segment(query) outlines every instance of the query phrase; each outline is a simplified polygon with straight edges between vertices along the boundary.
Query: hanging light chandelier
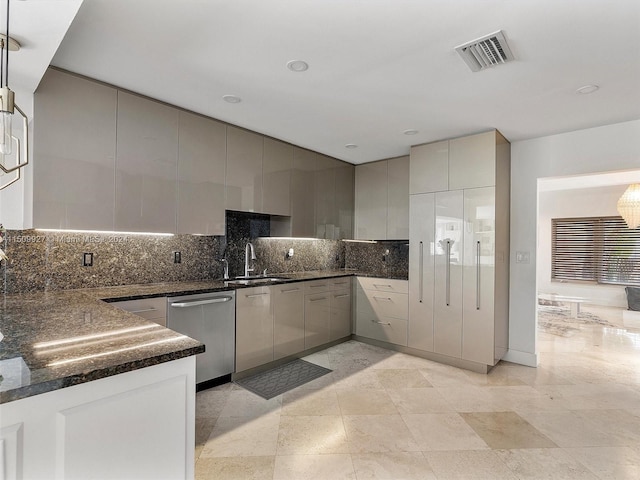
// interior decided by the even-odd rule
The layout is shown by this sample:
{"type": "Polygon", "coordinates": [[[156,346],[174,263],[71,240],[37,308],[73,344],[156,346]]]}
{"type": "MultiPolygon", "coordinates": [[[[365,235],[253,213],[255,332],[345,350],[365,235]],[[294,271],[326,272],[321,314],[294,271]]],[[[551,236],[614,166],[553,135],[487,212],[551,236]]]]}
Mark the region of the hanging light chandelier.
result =
{"type": "Polygon", "coordinates": [[[617,210],[625,221],[630,229],[634,229],[640,227],[640,184],[630,184],[618,201],[617,204],[617,210]]]}
{"type": "Polygon", "coordinates": [[[20,44],[9,36],[9,28],[10,0],[6,0],[6,34],[0,34],[0,168],[4,174],[0,173],[0,191],[19,180],[21,168],[28,164],[28,120],[26,115],[14,101],[14,92],[8,87],[9,59],[9,51],[19,51],[20,44]],[[20,137],[13,136],[13,121],[16,110],[22,118],[22,133],[20,137]]]}

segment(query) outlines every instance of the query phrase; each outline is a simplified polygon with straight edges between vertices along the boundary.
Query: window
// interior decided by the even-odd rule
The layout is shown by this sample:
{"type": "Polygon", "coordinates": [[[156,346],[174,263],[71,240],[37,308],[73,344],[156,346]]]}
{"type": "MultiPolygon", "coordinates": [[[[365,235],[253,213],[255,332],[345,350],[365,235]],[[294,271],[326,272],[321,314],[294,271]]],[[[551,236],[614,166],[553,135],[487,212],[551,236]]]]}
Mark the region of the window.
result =
{"type": "Polygon", "coordinates": [[[617,215],[610,217],[593,217],[552,219],[552,264],[551,275],[553,280],[566,281],[585,281],[609,284],[640,286],[640,229],[629,229],[623,219],[617,215]]]}

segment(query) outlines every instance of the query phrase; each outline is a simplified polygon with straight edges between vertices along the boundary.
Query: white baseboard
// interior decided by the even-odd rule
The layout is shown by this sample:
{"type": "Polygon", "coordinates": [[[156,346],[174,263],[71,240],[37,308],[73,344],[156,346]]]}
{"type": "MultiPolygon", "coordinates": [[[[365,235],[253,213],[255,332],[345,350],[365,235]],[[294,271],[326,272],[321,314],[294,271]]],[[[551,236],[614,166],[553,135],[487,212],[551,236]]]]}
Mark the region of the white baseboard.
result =
{"type": "Polygon", "coordinates": [[[512,349],[509,349],[502,359],[502,360],[517,364],[536,368],[538,365],[538,358],[537,354],[526,352],[517,351],[512,349]]]}

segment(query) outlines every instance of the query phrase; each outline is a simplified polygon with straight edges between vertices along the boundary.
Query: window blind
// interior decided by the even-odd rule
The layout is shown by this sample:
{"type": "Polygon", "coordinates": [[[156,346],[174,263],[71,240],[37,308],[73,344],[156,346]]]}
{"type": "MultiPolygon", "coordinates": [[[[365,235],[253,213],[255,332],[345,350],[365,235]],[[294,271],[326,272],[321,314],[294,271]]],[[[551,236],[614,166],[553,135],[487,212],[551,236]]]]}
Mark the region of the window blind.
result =
{"type": "Polygon", "coordinates": [[[584,281],[613,284],[640,286],[640,229],[629,229],[623,219],[617,215],[610,217],[592,217],[552,219],[552,279],[568,281],[584,281]]]}

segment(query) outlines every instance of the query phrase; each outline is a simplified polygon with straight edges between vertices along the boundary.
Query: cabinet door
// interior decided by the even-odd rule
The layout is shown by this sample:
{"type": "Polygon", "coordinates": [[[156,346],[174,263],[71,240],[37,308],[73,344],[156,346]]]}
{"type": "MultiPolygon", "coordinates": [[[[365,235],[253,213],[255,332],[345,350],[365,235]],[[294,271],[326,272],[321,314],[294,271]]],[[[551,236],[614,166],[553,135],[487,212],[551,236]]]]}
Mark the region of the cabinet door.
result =
{"type": "Polygon", "coordinates": [[[236,127],[228,126],[227,131],[226,189],[225,209],[248,212],[262,212],[262,170],[263,148],[263,136],[236,127]]]}
{"type": "Polygon", "coordinates": [[[316,238],[330,239],[334,238],[337,221],[335,217],[335,169],[337,161],[324,155],[317,155],[316,170],[314,175],[315,185],[315,208],[316,238]]]}
{"type": "Polygon", "coordinates": [[[116,148],[116,119],[117,93],[115,89],[49,68],[34,95],[34,107],[37,117],[37,133],[34,138],[33,221],[35,228],[51,228],[101,230],[113,230],[115,189],[114,176],[116,148]]]}
{"type": "Polygon", "coordinates": [[[434,300],[434,352],[459,358],[461,354],[462,342],[462,285],[463,239],[463,191],[438,192],[435,196],[435,210],[436,214],[434,251],[435,255],[434,263],[435,267],[434,300]]]}
{"type": "Polygon", "coordinates": [[[265,137],[264,142],[263,169],[263,202],[262,211],[268,214],[286,216],[290,216],[290,189],[291,173],[293,162],[293,146],[289,144],[273,139],[265,137]]]}
{"type": "Polygon", "coordinates": [[[238,290],[236,294],[236,373],[273,361],[274,327],[270,291],[269,287],[257,287],[238,290]]]}
{"type": "Polygon", "coordinates": [[[176,232],[177,167],[178,147],[178,110],[174,108],[134,95],[118,91],[117,133],[116,190],[115,228],[119,231],[162,232],[176,232]]]}
{"type": "Polygon", "coordinates": [[[489,365],[494,365],[494,317],[495,241],[495,187],[464,190],[464,235],[463,308],[463,329],[462,358],[489,365]]]}
{"type": "Polygon", "coordinates": [[[435,194],[429,194],[411,195],[410,204],[409,300],[409,326],[408,343],[410,347],[427,351],[433,351],[433,323],[435,239],[435,194]]]}
{"type": "Polygon", "coordinates": [[[387,239],[401,239],[405,240],[409,238],[409,156],[405,156],[388,160],[388,191],[387,214],[387,239]]]}
{"type": "MultiPolygon", "coordinates": [[[[359,284],[356,290],[356,334],[363,337],[370,338],[398,345],[407,346],[407,322],[406,315],[402,318],[387,316],[382,316],[377,313],[375,305],[376,300],[372,297],[380,292],[369,290],[365,290],[359,284]]],[[[406,304],[407,298],[406,293],[404,299],[406,304]]]]}
{"type": "Polygon", "coordinates": [[[331,341],[340,339],[351,335],[352,329],[352,296],[351,279],[348,278],[344,279],[337,279],[332,282],[332,288],[337,288],[331,292],[331,302],[330,307],[331,311],[329,340],[331,341]]]}
{"type": "Polygon", "coordinates": [[[178,233],[188,234],[225,235],[225,210],[224,206],[225,192],[226,128],[224,124],[204,117],[181,111],[179,117],[178,199],[178,233]]]}
{"type": "Polygon", "coordinates": [[[315,234],[315,188],[314,175],[316,164],[316,153],[298,147],[294,147],[293,168],[291,174],[291,224],[292,236],[297,237],[305,237],[314,238],[315,234]]]}
{"type": "Polygon", "coordinates": [[[410,194],[427,193],[441,191],[445,191],[449,189],[448,176],[449,141],[438,142],[411,147],[410,154],[410,194]]]}
{"type": "Polygon", "coordinates": [[[336,193],[336,197],[335,204],[338,227],[335,233],[335,239],[353,239],[353,233],[354,211],[355,166],[344,162],[338,162],[336,169],[335,187],[336,193]]]}
{"type": "Polygon", "coordinates": [[[387,229],[386,225],[387,219],[387,161],[379,161],[356,166],[355,174],[355,213],[356,239],[371,240],[386,239],[387,229]]]}
{"type": "Polygon", "coordinates": [[[303,289],[299,283],[272,287],[274,318],[274,360],[298,353],[304,350],[305,329],[304,328],[304,300],[303,289]]]}
{"type": "Polygon", "coordinates": [[[312,348],[329,342],[330,320],[330,292],[326,292],[308,295],[305,295],[305,306],[304,310],[305,322],[305,349],[312,348]]]}
{"type": "Polygon", "coordinates": [[[495,186],[496,166],[496,131],[491,131],[485,133],[453,139],[449,141],[449,189],[453,190],[490,186],[495,186]]]}

